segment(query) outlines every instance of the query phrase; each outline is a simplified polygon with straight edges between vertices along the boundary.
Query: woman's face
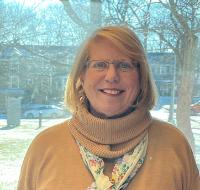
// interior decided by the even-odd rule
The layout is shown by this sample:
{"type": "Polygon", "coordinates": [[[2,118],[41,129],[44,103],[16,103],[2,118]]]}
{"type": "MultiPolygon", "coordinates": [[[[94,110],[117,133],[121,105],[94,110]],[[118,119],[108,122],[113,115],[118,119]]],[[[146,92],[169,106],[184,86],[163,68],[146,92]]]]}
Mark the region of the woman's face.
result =
{"type": "Polygon", "coordinates": [[[109,117],[120,114],[128,110],[133,103],[137,96],[139,92],[140,86],[139,78],[138,69],[132,65],[130,58],[123,54],[117,47],[107,40],[102,39],[92,43],[89,48],[89,59],[90,61],[86,70],[82,75],[81,79],[83,83],[83,88],[86,95],[93,109],[97,112],[105,115],[109,117]],[[95,60],[105,60],[112,64],[107,64],[107,69],[101,69],[105,66],[102,62],[92,61],[95,60]],[[127,66],[131,65],[131,68],[127,67],[127,66]]]}

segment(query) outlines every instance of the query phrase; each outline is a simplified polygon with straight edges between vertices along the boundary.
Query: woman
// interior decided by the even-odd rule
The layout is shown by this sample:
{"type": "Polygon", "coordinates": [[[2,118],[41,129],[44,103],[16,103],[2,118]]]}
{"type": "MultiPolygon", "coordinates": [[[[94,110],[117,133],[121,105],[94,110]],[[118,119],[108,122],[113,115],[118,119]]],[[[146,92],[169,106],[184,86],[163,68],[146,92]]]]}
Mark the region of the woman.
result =
{"type": "Polygon", "coordinates": [[[95,31],[92,35],[83,45],[77,56],[67,83],[67,88],[65,96],[67,105],[72,114],[72,118],[63,123],[48,129],[39,134],[32,143],[27,153],[23,164],[18,186],[18,190],[53,190],[57,189],[62,190],[81,190],[88,189],[105,190],[110,189],[147,190],[199,190],[199,173],[191,150],[185,138],[179,130],[169,124],[151,117],[149,110],[155,105],[155,90],[143,48],[134,32],[126,27],[114,26],[108,26],[95,31]]]}

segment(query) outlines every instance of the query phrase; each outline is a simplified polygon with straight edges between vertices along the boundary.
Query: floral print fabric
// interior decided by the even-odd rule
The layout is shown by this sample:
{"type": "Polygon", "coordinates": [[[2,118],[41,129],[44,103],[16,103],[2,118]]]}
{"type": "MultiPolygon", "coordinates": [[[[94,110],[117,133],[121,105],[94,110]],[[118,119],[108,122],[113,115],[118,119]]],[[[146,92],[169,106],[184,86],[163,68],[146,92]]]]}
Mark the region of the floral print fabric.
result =
{"type": "Polygon", "coordinates": [[[82,158],[87,168],[89,169],[93,176],[95,181],[86,189],[89,190],[124,190],[128,185],[128,184],[135,175],[144,162],[145,157],[148,143],[148,135],[146,135],[142,141],[136,146],[132,152],[126,153],[123,157],[119,158],[114,166],[112,173],[112,176],[111,181],[108,176],[104,175],[103,171],[104,169],[104,163],[103,159],[95,155],[89,151],[78,142],[79,147],[82,158]]]}

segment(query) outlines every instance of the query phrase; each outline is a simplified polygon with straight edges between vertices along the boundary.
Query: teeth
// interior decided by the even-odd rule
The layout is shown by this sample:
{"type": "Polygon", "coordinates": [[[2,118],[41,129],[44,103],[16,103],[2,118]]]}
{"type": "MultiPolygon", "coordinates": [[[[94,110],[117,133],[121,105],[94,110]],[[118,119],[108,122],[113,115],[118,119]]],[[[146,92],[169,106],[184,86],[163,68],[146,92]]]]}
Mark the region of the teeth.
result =
{"type": "Polygon", "coordinates": [[[103,90],[104,94],[105,93],[116,95],[120,93],[120,90],[103,90]]]}

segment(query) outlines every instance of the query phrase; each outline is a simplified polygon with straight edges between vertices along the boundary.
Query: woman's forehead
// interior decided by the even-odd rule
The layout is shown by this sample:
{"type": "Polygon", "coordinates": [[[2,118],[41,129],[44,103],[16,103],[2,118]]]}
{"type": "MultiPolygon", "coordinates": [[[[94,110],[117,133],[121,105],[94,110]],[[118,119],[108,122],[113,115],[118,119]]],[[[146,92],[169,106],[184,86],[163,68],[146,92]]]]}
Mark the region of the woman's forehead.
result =
{"type": "Polygon", "coordinates": [[[89,52],[89,57],[101,58],[108,59],[129,59],[129,56],[125,53],[116,45],[110,41],[105,39],[101,40],[95,41],[90,44],[88,54],[89,52]]]}

